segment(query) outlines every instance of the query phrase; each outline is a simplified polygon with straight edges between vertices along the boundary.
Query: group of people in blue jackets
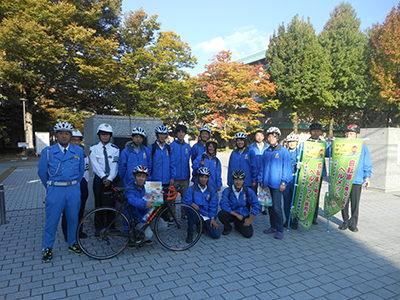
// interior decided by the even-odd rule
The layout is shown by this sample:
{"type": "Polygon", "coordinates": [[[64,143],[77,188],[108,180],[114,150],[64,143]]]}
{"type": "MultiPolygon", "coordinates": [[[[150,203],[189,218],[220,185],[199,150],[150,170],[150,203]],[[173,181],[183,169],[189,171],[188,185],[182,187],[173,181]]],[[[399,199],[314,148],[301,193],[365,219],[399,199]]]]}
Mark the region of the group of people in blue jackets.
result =
{"type": "MultiPolygon", "coordinates": [[[[194,207],[202,215],[204,232],[216,240],[221,234],[217,217],[223,225],[222,235],[229,235],[233,228],[248,239],[253,235],[252,219],[260,212],[270,215],[270,227],[263,232],[272,235],[277,239],[283,239],[283,230],[290,218],[290,209],[294,186],[294,181],[299,155],[298,149],[299,137],[295,134],[291,134],[286,138],[287,148],[280,144],[281,133],[278,127],[270,127],[267,131],[257,130],[255,134],[255,141],[248,145],[246,132],[238,132],[235,136],[236,149],[232,151],[229,159],[227,179],[228,187],[223,191],[220,200],[217,195],[222,189],[221,163],[217,156],[218,143],[211,138],[211,130],[207,125],[201,128],[198,142],[191,147],[185,140],[188,128],[184,125],[177,125],[175,129],[176,140],[170,144],[166,143],[169,133],[168,127],[161,125],[155,128],[156,141],[147,147],[142,144],[147,134],[141,126],[132,129],[132,141],[120,152],[118,147],[111,143],[113,131],[109,124],[104,123],[98,126],[97,133],[100,141],[90,147],[89,157],[94,175],[93,188],[95,199],[95,207],[116,205],[110,194],[111,187],[119,181],[123,186],[135,188],[126,192],[127,199],[132,206],[134,215],[141,220],[148,210],[153,208],[152,202],[143,200],[145,181],[159,181],[164,186],[181,184],[183,188],[181,194],[183,202],[194,207]],[[258,188],[268,187],[272,197],[272,205],[263,211],[257,197],[258,188]]],[[[79,144],[70,143],[74,130],[68,122],[58,122],[54,128],[58,144],[45,148],[42,152],[38,167],[38,174],[47,191],[46,202],[46,224],[43,237],[43,262],[51,262],[53,257],[52,250],[59,218],[63,212],[66,219],[63,223],[64,233],[70,252],[80,255],[82,252],[76,242],[75,232],[86,202],[88,174],[84,175],[88,170],[89,161],[79,144]],[[81,191],[81,181],[86,179],[86,191],[81,191]]],[[[356,187],[350,197],[352,217],[348,215],[348,204],[342,213],[344,223],[339,229],[357,231],[358,210],[361,186],[365,181],[369,182],[372,168],[367,147],[363,146],[360,161],[354,182],[356,187]]],[[[322,125],[314,122],[310,127],[310,139],[320,139],[322,125]]],[[[193,238],[194,217],[189,212],[187,243],[191,242],[193,238]]],[[[357,138],[361,129],[352,123],[347,129],[347,135],[352,138],[357,138]]],[[[112,221],[113,215],[98,215],[95,220],[112,221]]],[[[150,244],[152,232],[149,227],[145,240],[150,244]]],[[[100,221],[96,224],[96,235],[103,225],[100,221]]],[[[296,219],[291,222],[293,230],[299,226],[296,219]]],[[[317,212],[314,220],[317,225],[317,212]]],[[[81,239],[86,236],[82,231],[81,239]]]]}

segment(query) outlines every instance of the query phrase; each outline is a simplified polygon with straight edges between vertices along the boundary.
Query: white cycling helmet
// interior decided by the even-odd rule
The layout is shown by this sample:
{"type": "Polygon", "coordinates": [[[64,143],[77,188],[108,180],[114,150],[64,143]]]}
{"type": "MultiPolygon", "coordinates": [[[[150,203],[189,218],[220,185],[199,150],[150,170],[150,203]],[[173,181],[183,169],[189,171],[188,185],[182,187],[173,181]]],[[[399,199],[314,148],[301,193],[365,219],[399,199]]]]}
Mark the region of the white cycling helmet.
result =
{"type": "Polygon", "coordinates": [[[111,133],[111,134],[113,133],[113,129],[112,129],[111,125],[110,125],[106,123],[102,123],[104,124],[100,124],[97,129],[97,134],[104,133],[111,133]]]}
{"type": "Polygon", "coordinates": [[[237,134],[236,132],[235,139],[247,139],[247,134],[243,132],[238,132],[237,134]]]}
{"type": "Polygon", "coordinates": [[[200,133],[203,131],[207,131],[211,136],[211,134],[212,133],[210,127],[206,126],[203,126],[202,128],[201,126],[200,133]]]}
{"type": "Polygon", "coordinates": [[[158,126],[155,129],[155,133],[157,134],[164,133],[168,135],[169,133],[168,128],[166,126],[162,125],[158,126]]]}
{"type": "Polygon", "coordinates": [[[73,137],[83,137],[82,133],[77,129],[73,129],[72,134],[73,137]]]}
{"type": "Polygon", "coordinates": [[[298,142],[299,140],[299,136],[296,134],[292,133],[290,134],[286,137],[286,141],[289,142],[294,142],[292,141],[298,142]]]}
{"type": "Polygon", "coordinates": [[[205,175],[210,176],[211,174],[211,172],[209,168],[207,167],[200,167],[197,171],[197,175],[205,175]]]}
{"type": "Polygon", "coordinates": [[[267,137],[269,134],[276,133],[278,137],[278,139],[281,135],[281,132],[279,128],[275,127],[270,127],[266,132],[267,137]]]}
{"type": "Polygon", "coordinates": [[[54,127],[55,134],[56,133],[59,131],[68,131],[72,133],[74,129],[72,125],[70,123],[62,121],[62,122],[57,123],[54,127]]]}
{"type": "Polygon", "coordinates": [[[136,127],[132,129],[132,136],[135,135],[139,135],[143,136],[144,139],[146,137],[146,133],[144,129],[140,127],[136,127]]]}

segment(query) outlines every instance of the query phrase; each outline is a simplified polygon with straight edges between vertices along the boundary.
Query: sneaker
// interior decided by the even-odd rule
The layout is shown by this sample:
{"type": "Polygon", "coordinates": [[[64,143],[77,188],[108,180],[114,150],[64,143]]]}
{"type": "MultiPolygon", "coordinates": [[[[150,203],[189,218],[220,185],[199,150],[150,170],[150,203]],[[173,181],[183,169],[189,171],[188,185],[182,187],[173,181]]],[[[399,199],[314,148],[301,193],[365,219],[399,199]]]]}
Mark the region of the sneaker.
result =
{"type": "Polygon", "coordinates": [[[312,224],[314,225],[318,225],[318,220],[317,219],[313,219],[312,224]]]}
{"type": "Polygon", "coordinates": [[[353,227],[354,226],[350,226],[348,227],[350,231],[354,232],[358,232],[358,230],[357,226],[353,227]]]}
{"type": "Polygon", "coordinates": [[[225,228],[222,233],[224,235],[229,235],[231,233],[232,229],[227,229],[225,228]]]}
{"type": "Polygon", "coordinates": [[[191,243],[193,242],[193,234],[188,234],[187,238],[186,239],[186,243],[190,244],[191,243]]]}
{"type": "Polygon", "coordinates": [[[348,225],[345,223],[343,223],[340,227],[339,225],[339,229],[342,230],[347,230],[348,229],[348,225]]]}
{"type": "Polygon", "coordinates": [[[263,231],[264,235],[265,234],[275,233],[277,231],[275,229],[271,227],[271,228],[268,229],[263,231]]]}
{"type": "Polygon", "coordinates": [[[292,223],[292,226],[291,224],[292,229],[298,229],[298,224],[296,223],[292,223]]]}
{"type": "Polygon", "coordinates": [[[283,239],[283,233],[281,232],[277,232],[275,236],[273,237],[276,239],[283,239]]]}
{"type": "Polygon", "coordinates": [[[153,243],[153,241],[151,240],[146,240],[145,242],[144,240],[144,245],[152,245],[153,243]]]}
{"type": "Polygon", "coordinates": [[[52,253],[52,249],[48,248],[46,248],[43,254],[42,261],[42,262],[46,263],[51,262],[53,257],[52,253]]]}
{"type": "Polygon", "coordinates": [[[264,215],[268,215],[268,210],[266,209],[261,213],[264,215]]]}
{"type": "Polygon", "coordinates": [[[283,225],[284,228],[287,228],[288,226],[288,222],[286,221],[283,225]]]}
{"type": "Polygon", "coordinates": [[[136,243],[135,243],[131,241],[129,241],[127,245],[127,248],[133,250],[137,249],[137,247],[136,243]]]}
{"type": "Polygon", "coordinates": [[[78,244],[75,242],[74,244],[68,247],[68,251],[77,255],[82,255],[83,253],[78,244]]]}

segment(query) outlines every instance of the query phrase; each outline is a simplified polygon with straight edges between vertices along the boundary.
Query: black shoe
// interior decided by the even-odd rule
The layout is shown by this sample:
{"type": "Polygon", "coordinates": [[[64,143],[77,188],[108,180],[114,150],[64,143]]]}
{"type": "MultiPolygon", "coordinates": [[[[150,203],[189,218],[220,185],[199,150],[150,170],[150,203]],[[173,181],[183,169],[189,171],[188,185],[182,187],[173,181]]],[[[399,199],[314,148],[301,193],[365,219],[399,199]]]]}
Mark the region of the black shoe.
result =
{"type": "Polygon", "coordinates": [[[52,249],[48,248],[46,248],[43,254],[42,261],[42,262],[46,263],[51,262],[53,257],[52,253],[52,249]]]}
{"type": "Polygon", "coordinates": [[[190,244],[191,243],[193,242],[193,234],[188,234],[187,238],[186,239],[186,243],[190,244]]]}
{"type": "Polygon", "coordinates": [[[318,220],[317,219],[313,219],[312,224],[314,225],[318,225],[318,220]]]}
{"type": "Polygon", "coordinates": [[[266,209],[261,213],[264,215],[268,215],[268,210],[266,209]]]}
{"type": "Polygon", "coordinates": [[[296,223],[292,223],[292,226],[291,224],[292,229],[298,229],[298,224],[296,223]]]}
{"type": "Polygon", "coordinates": [[[64,239],[67,243],[67,237],[68,236],[64,235],[64,239]]]}
{"type": "Polygon", "coordinates": [[[354,232],[358,232],[358,230],[357,226],[353,227],[354,226],[350,226],[348,227],[350,231],[354,232]]]}
{"type": "Polygon", "coordinates": [[[288,222],[285,222],[283,225],[284,228],[287,228],[288,226],[288,222]]]}
{"type": "Polygon", "coordinates": [[[82,255],[83,253],[78,244],[76,243],[74,243],[74,244],[68,247],[68,251],[77,255],[82,255]]]}
{"type": "Polygon", "coordinates": [[[224,229],[222,233],[224,235],[229,235],[231,233],[232,229],[224,229]]]}
{"type": "Polygon", "coordinates": [[[343,223],[340,227],[339,225],[339,229],[342,230],[347,230],[348,229],[348,225],[345,223],[343,223]]]}
{"type": "Polygon", "coordinates": [[[84,239],[88,237],[88,236],[85,232],[81,231],[79,233],[79,238],[84,239]]]}

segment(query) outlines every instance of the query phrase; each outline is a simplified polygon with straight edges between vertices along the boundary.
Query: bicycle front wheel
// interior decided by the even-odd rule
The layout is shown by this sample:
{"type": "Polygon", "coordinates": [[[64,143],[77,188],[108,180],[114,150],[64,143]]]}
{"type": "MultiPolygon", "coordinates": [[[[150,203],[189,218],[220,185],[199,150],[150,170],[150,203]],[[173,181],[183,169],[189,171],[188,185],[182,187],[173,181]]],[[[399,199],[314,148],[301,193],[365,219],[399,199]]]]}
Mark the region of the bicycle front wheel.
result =
{"type": "Polygon", "coordinates": [[[117,255],[123,251],[127,244],[129,239],[129,220],[122,212],[110,207],[101,207],[91,211],[80,220],[77,230],[77,243],[85,254],[90,257],[96,259],[108,259],[117,255]],[[80,232],[86,233],[87,237],[83,238],[80,238],[80,232]]]}
{"type": "Polygon", "coordinates": [[[203,225],[202,217],[200,215],[193,207],[182,203],[176,203],[169,207],[166,207],[160,211],[157,215],[154,228],[156,237],[160,243],[163,246],[170,250],[176,251],[180,251],[188,249],[196,244],[202,235],[203,225]],[[189,220],[191,224],[193,224],[192,228],[189,228],[189,220]],[[187,239],[189,234],[192,234],[191,239],[187,239]],[[172,215],[171,221],[168,220],[170,215],[172,215]]]}

